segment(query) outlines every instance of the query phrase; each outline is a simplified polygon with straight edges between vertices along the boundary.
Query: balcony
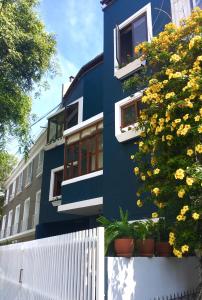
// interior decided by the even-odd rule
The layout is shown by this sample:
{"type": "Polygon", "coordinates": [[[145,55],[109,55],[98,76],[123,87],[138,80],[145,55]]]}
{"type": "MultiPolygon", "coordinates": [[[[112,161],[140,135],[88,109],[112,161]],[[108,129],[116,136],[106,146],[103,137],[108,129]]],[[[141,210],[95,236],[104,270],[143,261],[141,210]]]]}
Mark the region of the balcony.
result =
{"type": "Polygon", "coordinates": [[[28,217],[27,219],[23,219],[21,222],[21,232],[23,232],[27,230],[28,230],[28,217]]]}

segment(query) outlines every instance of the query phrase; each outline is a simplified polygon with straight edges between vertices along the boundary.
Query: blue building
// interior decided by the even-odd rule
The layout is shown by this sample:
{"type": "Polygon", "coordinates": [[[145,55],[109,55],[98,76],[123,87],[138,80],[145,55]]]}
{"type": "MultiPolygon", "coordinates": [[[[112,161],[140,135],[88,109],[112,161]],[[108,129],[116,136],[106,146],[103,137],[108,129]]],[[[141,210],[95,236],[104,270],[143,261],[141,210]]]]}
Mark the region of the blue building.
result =
{"type": "Polygon", "coordinates": [[[96,226],[96,219],[98,215],[103,214],[111,219],[119,216],[119,207],[129,211],[129,219],[138,219],[150,216],[151,210],[139,209],[136,205],[138,184],[132,170],[133,166],[129,156],[137,149],[134,143],[138,138],[139,134],[134,128],[138,120],[141,104],[142,91],[134,90],[132,95],[123,90],[123,82],[141,68],[142,63],[139,59],[134,60],[134,47],[144,41],[149,41],[162,30],[166,24],[172,21],[178,24],[180,19],[189,15],[194,6],[202,6],[202,1],[198,0],[141,0],[137,1],[125,0],[101,0],[104,17],[104,40],[103,53],[98,56],[83,66],[66,91],[63,96],[61,107],[48,121],[48,127],[47,144],[45,148],[43,177],[41,190],[40,225],[38,225],[37,234],[38,238],[96,226]]]}

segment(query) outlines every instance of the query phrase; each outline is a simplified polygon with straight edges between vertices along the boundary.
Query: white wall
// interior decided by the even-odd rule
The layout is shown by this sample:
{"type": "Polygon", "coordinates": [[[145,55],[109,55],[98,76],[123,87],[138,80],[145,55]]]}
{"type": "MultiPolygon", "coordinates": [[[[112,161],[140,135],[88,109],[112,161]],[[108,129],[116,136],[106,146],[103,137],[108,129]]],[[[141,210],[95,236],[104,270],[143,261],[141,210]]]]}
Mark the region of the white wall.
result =
{"type": "Polygon", "coordinates": [[[107,258],[108,278],[108,300],[152,300],[156,297],[169,296],[175,294],[173,293],[188,291],[196,288],[197,284],[198,267],[198,260],[194,257],[190,257],[181,259],[173,258],[147,258],[137,257],[129,259],[125,258],[110,257],[107,258]]]}

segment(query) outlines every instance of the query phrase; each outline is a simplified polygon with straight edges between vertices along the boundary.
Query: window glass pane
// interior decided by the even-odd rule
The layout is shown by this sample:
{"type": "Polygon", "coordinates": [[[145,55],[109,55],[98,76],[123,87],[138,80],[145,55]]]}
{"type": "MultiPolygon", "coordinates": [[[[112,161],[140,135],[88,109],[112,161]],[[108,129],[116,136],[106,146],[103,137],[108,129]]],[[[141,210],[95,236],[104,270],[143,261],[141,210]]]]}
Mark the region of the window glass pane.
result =
{"type": "Polygon", "coordinates": [[[133,48],[142,42],[147,41],[148,39],[147,25],[147,21],[146,14],[145,14],[141,16],[141,17],[134,21],[133,26],[133,48]]]}
{"type": "Polygon", "coordinates": [[[91,155],[90,158],[90,171],[92,172],[96,170],[96,155],[91,155]]]}
{"type": "Polygon", "coordinates": [[[51,142],[55,140],[56,138],[56,129],[57,131],[56,123],[54,121],[50,120],[49,123],[49,133],[48,142],[51,142]]]}
{"type": "Polygon", "coordinates": [[[61,138],[63,136],[64,126],[64,111],[62,111],[62,112],[55,116],[50,119],[49,120],[49,127],[48,142],[52,142],[59,138],[61,138]]]}
{"type": "Polygon", "coordinates": [[[100,152],[98,156],[98,168],[101,169],[103,168],[103,152],[100,152]]]}
{"type": "Polygon", "coordinates": [[[78,124],[78,102],[76,103],[71,105],[66,108],[66,112],[65,129],[66,129],[70,128],[78,124]]]}
{"type": "Polygon", "coordinates": [[[126,106],[122,107],[122,122],[121,127],[123,128],[130,125],[134,124],[137,120],[136,117],[135,104],[136,103],[132,102],[133,103],[126,106]]]}
{"type": "Polygon", "coordinates": [[[78,167],[79,163],[78,165],[79,159],[79,143],[78,143],[74,145],[73,160],[73,177],[79,176],[78,175],[78,167]]]}
{"type": "Polygon", "coordinates": [[[90,154],[95,154],[96,152],[96,137],[95,136],[91,138],[90,141],[90,154]]]}
{"type": "Polygon", "coordinates": [[[98,140],[99,150],[102,150],[103,148],[103,133],[100,133],[98,136],[98,140]]]}
{"type": "Polygon", "coordinates": [[[54,178],[54,188],[53,197],[60,196],[61,194],[61,184],[63,180],[63,170],[56,172],[54,178]]]}
{"type": "Polygon", "coordinates": [[[80,135],[80,133],[77,133],[73,135],[69,137],[68,136],[67,143],[68,145],[76,142],[79,141],[80,135]]]}
{"type": "Polygon", "coordinates": [[[121,64],[126,64],[130,62],[132,57],[133,57],[133,51],[132,34],[132,28],[131,23],[130,25],[120,31],[120,52],[121,58],[120,56],[121,62],[121,64]]]}
{"type": "Polygon", "coordinates": [[[88,170],[87,161],[88,143],[88,141],[84,141],[83,143],[82,141],[81,150],[81,171],[82,175],[87,174],[88,170]]]}

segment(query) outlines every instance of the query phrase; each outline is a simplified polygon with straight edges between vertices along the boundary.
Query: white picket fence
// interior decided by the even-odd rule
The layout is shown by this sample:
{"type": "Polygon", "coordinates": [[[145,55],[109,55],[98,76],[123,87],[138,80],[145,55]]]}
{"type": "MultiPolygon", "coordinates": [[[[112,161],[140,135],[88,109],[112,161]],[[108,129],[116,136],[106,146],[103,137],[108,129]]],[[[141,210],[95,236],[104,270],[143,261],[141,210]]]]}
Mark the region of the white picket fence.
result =
{"type": "Polygon", "coordinates": [[[104,228],[96,228],[98,229],[87,230],[49,238],[22,243],[4,246],[0,247],[0,300],[79,300],[104,300],[104,228]]]}

